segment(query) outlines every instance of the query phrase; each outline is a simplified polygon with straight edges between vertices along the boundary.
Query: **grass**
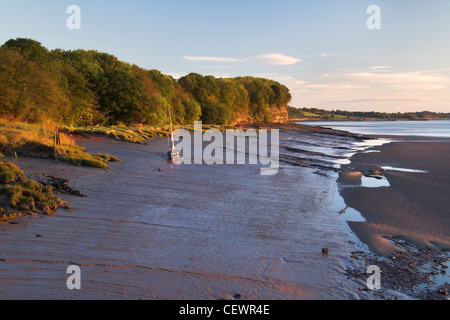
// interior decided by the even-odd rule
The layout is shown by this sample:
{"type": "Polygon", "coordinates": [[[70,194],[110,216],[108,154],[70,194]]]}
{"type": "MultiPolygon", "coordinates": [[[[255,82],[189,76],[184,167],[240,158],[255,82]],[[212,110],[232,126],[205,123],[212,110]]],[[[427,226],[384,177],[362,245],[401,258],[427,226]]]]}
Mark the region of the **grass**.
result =
{"type": "Polygon", "coordinates": [[[15,164],[11,163],[3,162],[1,163],[0,164],[0,183],[5,184],[23,180],[24,172],[18,168],[15,164]]]}
{"type": "Polygon", "coordinates": [[[73,165],[82,166],[92,167],[97,168],[110,169],[107,164],[107,162],[120,162],[120,160],[113,156],[105,154],[89,154],[84,152],[80,152],[76,150],[68,152],[65,156],[58,159],[61,161],[69,163],[73,165]]]}
{"type": "Polygon", "coordinates": [[[170,133],[169,127],[133,126],[135,127],[116,126],[106,127],[96,126],[91,127],[77,127],[69,128],[71,127],[64,128],[71,132],[87,134],[97,134],[107,136],[119,141],[129,142],[134,143],[141,143],[147,140],[158,137],[168,137],[170,133]]]}
{"type": "MultiPolygon", "coordinates": [[[[52,125],[48,126],[22,123],[9,123],[0,119],[0,152],[7,154],[19,154],[28,156],[47,157],[52,157],[55,155],[54,141],[54,130],[51,130],[52,125]]],[[[60,143],[56,148],[56,155],[59,160],[74,165],[108,169],[107,162],[112,161],[121,162],[116,157],[109,155],[98,155],[87,153],[84,148],[76,145],[75,140],[60,132],[59,136],[60,143]]]]}
{"type": "Polygon", "coordinates": [[[0,194],[6,195],[10,206],[13,208],[23,212],[34,211],[41,211],[46,214],[51,214],[55,213],[58,207],[57,200],[52,191],[52,186],[43,186],[39,183],[33,180],[29,180],[24,177],[24,173],[15,164],[4,162],[0,162],[0,183],[2,184],[0,187],[0,194]]]}
{"type": "MultiPolygon", "coordinates": [[[[70,132],[88,134],[97,134],[107,136],[119,141],[135,143],[142,143],[153,138],[170,137],[170,126],[146,126],[142,125],[140,126],[133,126],[129,127],[123,126],[117,126],[103,127],[99,126],[87,127],[66,127],[65,129],[70,132]]],[[[203,124],[202,127],[203,131],[214,128],[223,131],[230,128],[235,128],[234,126],[218,125],[213,125],[203,124]]],[[[195,126],[191,125],[183,125],[179,126],[174,126],[174,130],[181,128],[193,131],[195,126]]]]}

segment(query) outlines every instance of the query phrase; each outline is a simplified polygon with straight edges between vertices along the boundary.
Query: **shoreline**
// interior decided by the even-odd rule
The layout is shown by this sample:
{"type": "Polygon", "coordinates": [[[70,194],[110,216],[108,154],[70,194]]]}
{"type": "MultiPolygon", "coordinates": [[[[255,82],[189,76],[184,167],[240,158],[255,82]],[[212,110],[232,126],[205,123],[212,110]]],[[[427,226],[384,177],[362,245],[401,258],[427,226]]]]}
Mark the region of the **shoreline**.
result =
{"type": "MultiPolygon", "coordinates": [[[[446,192],[450,187],[450,171],[445,160],[450,158],[450,138],[401,137],[381,135],[372,137],[392,140],[389,143],[369,148],[372,152],[357,153],[350,158],[350,164],[342,165],[342,171],[338,180],[341,187],[342,194],[347,204],[359,211],[369,223],[378,223],[386,226],[386,234],[396,236],[394,228],[403,236],[416,240],[416,244],[425,245],[432,247],[436,245],[441,249],[450,249],[450,239],[448,235],[450,228],[450,199],[446,196],[446,192]],[[363,176],[370,176],[374,179],[386,178],[390,185],[386,187],[375,187],[369,188],[359,187],[363,176]],[[387,224],[393,229],[388,231],[387,224]],[[423,217],[423,213],[427,213],[427,217],[423,217]],[[408,224],[403,220],[409,219],[408,224]]],[[[376,240],[372,239],[372,249],[379,254],[390,254],[393,247],[388,245],[377,247],[376,240]]]]}
{"type": "Polygon", "coordinates": [[[446,275],[450,246],[450,199],[447,194],[450,187],[450,170],[448,166],[450,155],[450,138],[440,137],[399,136],[385,135],[372,135],[373,138],[386,140],[390,142],[358,152],[350,158],[350,164],[342,165],[337,183],[339,187],[339,191],[347,206],[357,210],[366,221],[348,221],[350,228],[375,256],[364,254],[355,254],[354,258],[362,258],[372,263],[378,263],[391,273],[387,277],[388,286],[407,290],[411,295],[426,299],[444,299],[449,288],[450,277],[446,275]],[[436,284],[432,283],[437,276],[445,280],[436,284]],[[414,291],[421,284],[423,288],[418,292],[414,291]],[[405,265],[398,261],[408,261],[410,265],[405,265]],[[386,264],[386,257],[392,263],[386,264]],[[407,281],[400,280],[403,276],[407,281]]]}

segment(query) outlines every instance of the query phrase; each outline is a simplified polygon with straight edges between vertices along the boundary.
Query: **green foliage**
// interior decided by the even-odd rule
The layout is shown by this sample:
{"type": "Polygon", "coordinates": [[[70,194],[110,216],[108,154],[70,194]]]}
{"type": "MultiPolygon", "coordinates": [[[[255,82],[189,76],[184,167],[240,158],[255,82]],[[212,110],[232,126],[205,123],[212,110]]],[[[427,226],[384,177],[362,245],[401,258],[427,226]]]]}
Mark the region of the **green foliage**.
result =
{"type": "Polygon", "coordinates": [[[286,106],[291,98],[288,88],[275,81],[263,78],[245,77],[218,79],[211,76],[204,76],[194,73],[188,75],[179,79],[181,86],[193,96],[201,106],[202,120],[206,123],[214,123],[221,124],[234,122],[239,115],[247,115],[255,122],[268,123],[272,122],[272,113],[271,108],[276,108],[280,109],[286,106]]]}
{"type": "Polygon", "coordinates": [[[122,141],[134,143],[141,143],[152,138],[157,137],[168,137],[170,134],[169,127],[167,126],[162,127],[146,126],[126,127],[122,126],[123,127],[118,126],[106,127],[94,126],[96,127],[85,127],[72,129],[73,132],[78,133],[91,133],[105,135],[113,138],[117,140],[122,141]]]}
{"type": "Polygon", "coordinates": [[[91,154],[87,153],[74,149],[70,150],[66,150],[66,155],[59,158],[60,161],[72,164],[72,165],[98,168],[107,169],[111,168],[107,166],[107,162],[121,162],[121,160],[114,156],[106,154],[91,154]]]}
{"type": "Polygon", "coordinates": [[[95,154],[92,156],[98,157],[102,159],[106,162],[121,162],[121,160],[114,156],[107,154],[95,154]]]}
{"type": "Polygon", "coordinates": [[[58,159],[60,160],[60,161],[72,164],[73,165],[79,166],[83,166],[97,168],[109,169],[109,168],[104,161],[94,158],[88,157],[84,157],[80,155],[67,155],[58,159]]]}
{"type": "Polygon", "coordinates": [[[206,124],[220,124],[218,125],[228,124],[230,121],[230,113],[225,104],[216,103],[212,102],[209,102],[204,105],[202,117],[202,121],[206,124]]]}
{"type": "Polygon", "coordinates": [[[51,214],[57,211],[57,201],[52,192],[52,186],[43,186],[39,183],[33,180],[28,180],[23,177],[23,171],[13,164],[11,163],[0,163],[0,171],[3,173],[7,172],[16,174],[15,179],[4,179],[0,180],[3,185],[0,188],[0,194],[6,194],[10,206],[21,211],[29,211],[40,210],[47,214],[51,214]]]}
{"type": "Polygon", "coordinates": [[[5,183],[10,183],[18,180],[22,180],[23,178],[24,172],[15,165],[15,164],[7,162],[1,162],[0,165],[0,183],[7,184],[5,183]]]}
{"type": "Polygon", "coordinates": [[[192,73],[178,80],[157,70],[147,70],[118,60],[115,56],[93,50],[78,50],[68,51],[57,49],[50,51],[34,40],[21,38],[8,40],[0,49],[0,117],[27,122],[40,122],[50,120],[60,125],[78,126],[100,125],[107,126],[140,124],[158,126],[168,125],[170,111],[173,123],[179,125],[192,123],[200,119],[209,123],[228,124],[243,116],[258,122],[272,122],[271,108],[284,108],[290,99],[289,89],[277,82],[268,79],[248,77],[223,79],[192,73]]]}

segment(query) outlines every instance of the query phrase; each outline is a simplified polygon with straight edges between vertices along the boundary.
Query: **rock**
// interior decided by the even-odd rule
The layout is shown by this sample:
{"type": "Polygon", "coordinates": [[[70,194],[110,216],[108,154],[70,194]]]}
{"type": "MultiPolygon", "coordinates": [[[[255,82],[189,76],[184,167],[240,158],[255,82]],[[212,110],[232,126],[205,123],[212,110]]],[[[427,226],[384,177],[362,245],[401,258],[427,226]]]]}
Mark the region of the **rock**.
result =
{"type": "Polygon", "coordinates": [[[445,289],[441,289],[437,292],[443,295],[448,295],[449,294],[447,288],[443,288],[445,289]]]}
{"type": "Polygon", "coordinates": [[[329,249],[327,248],[322,248],[322,253],[324,254],[328,254],[329,253],[329,249]]]}
{"type": "Polygon", "coordinates": [[[238,294],[238,293],[233,296],[236,300],[237,299],[241,298],[241,294],[238,294]]]}
{"type": "Polygon", "coordinates": [[[162,170],[162,168],[160,168],[157,170],[161,172],[162,170]]]}

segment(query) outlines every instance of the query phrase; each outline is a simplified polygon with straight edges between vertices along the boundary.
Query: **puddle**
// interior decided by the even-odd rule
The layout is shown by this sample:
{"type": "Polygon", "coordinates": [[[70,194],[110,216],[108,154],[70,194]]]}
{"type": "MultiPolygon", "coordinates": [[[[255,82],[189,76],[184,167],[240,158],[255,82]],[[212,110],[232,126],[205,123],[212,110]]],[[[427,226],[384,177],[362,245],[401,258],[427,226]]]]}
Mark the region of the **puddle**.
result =
{"type": "MultiPolygon", "coordinates": [[[[442,286],[442,285],[450,283],[450,274],[446,271],[449,270],[450,270],[450,260],[444,265],[447,267],[444,271],[446,272],[440,272],[436,275],[433,278],[434,283],[438,286],[442,286]]],[[[442,268],[441,270],[443,270],[442,268]]]]}
{"type": "Polygon", "coordinates": [[[412,169],[402,168],[387,166],[385,166],[381,167],[385,170],[397,171],[413,173],[427,173],[427,171],[421,170],[412,169]]]}
{"type": "Polygon", "coordinates": [[[361,152],[363,153],[379,153],[382,151],[378,150],[368,150],[366,151],[361,152]]]}
{"type": "MultiPolygon", "coordinates": [[[[431,263],[428,263],[420,267],[421,272],[437,272],[437,274],[432,276],[431,277],[432,282],[434,287],[436,288],[447,284],[450,283],[450,276],[447,270],[449,270],[450,266],[450,260],[445,263],[446,268],[445,270],[440,268],[436,269],[434,269],[431,263]],[[443,270],[444,272],[441,271],[443,270]]],[[[418,286],[419,290],[423,290],[428,288],[429,284],[422,284],[418,286]]]]}
{"type": "Polygon", "coordinates": [[[381,177],[381,179],[373,178],[374,177],[361,176],[361,187],[373,188],[384,187],[388,187],[390,186],[389,182],[385,177],[381,177]]]}
{"type": "Polygon", "coordinates": [[[335,193],[334,202],[336,210],[340,210],[344,211],[340,214],[346,221],[359,222],[364,222],[366,221],[359,211],[347,206],[344,200],[340,195],[338,191],[335,193]]]}
{"type": "Polygon", "coordinates": [[[354,155],[359,152],[367,153],[374,152],[381,152],[378,150],[365,150],[373,147],[380,146],[384,144],[392,142],[390,140],[382,139],[368,139],[370,140],[365,140],[360,142],[356,142],[352,144],[352,151],[347,153],[344,155],[345,159],[338,159],[331,161],[334,163],[333,167],[335,168],[339,168],[343,165],[347,165],[351,163],[350,158],[354,155]]]}
{"type": "Polygon", "coordinates": [[[372,139],[368,140],[365,140],[360,142],[356,142],[353,147],[353,148],[357,150],[362,151],[369,148],[374,147],[380,146],[391,142],[391,140],[383,139],[372,139]]]}

